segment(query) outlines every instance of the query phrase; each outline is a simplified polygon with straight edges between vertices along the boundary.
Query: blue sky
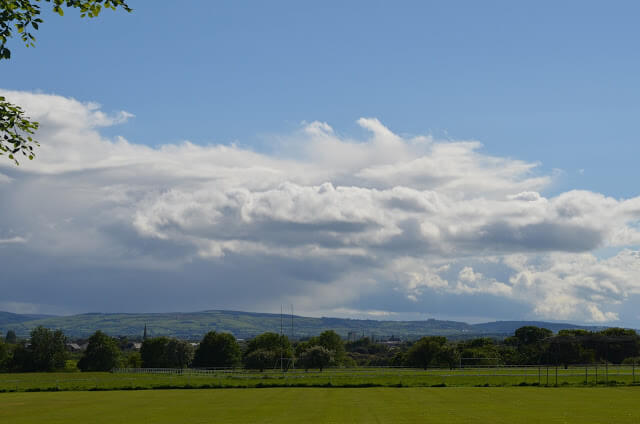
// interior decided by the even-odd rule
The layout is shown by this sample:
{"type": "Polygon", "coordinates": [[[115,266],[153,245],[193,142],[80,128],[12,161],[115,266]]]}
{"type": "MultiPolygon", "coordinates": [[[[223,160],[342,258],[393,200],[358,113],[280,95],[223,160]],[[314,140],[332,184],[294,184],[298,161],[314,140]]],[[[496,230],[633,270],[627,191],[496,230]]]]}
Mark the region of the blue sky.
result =
{"type": "Polygon", "coordinates": [[[188,139],[198,143],[236,143],[263,148],[270,135],[289,131],[303,121],[323,120],[347,135],[358,131],[355,121],[361,116],[376,116],[397,132],[481,140],[487,152],[541,163],[545,169],[563,169],[562,188],[587,188],[618,196],[635,196],[636,158],[640,152],[636,137],[640,65],[636,42],[640,33],[636,21],[640,7],[636,2],[538,2],[534,5],[516,5],[511,2],[324,2],[315,4],[296,2],[230,2],[190,1],[180,7],[169,1],[137,2],[134,14],[106,13],[95,20],[79,20],[73,10],[64,17],[48,16],[39,34],[37,49],[14,48],[14,60],[3,64],[4,88],[41,91],[101,102],[105,110],[128,110],[137,118],[108,131],[151,146],[188,139]]]}
{"type": "MultiPolygon", "coordinates": [[[[557,203],[578,189],[622,203],[638,197],[640,143],[636,142],[640,92],[638,2],[609,3],[582,1],[520,3],[503,1],[401,2],[217,2],[131,1],[133,14],[106,12],[95,20],[79,19],[73,10],[61,18],[46,12],[35,49],[25,49],[14,39],[11,61],[0,63],[1,87],[32,105],[33,114],[46,124],[47,110],[61,106],[54,98],[29,98],[26,92],[56,95],[88,120],[85,129],[112,143],[119,135],[135,146],[181,145],[184,141],[214,149],[224,144],[259,156],[258,163],[287,171],[314,159],[319,152],[310,147],[319,131],[337,143],[370,145],[370,134],[387,137],[372,121],[358,123],[360,118],[375,118],[408,146],[414,137],[430,136],[438,146],[471,141],[483,143],[461,153],[486,181],[489,167],[515,170],[499,177],[514,184],[500,195],[511,200],[521,192],[534,192],[557,203]],[[96,125],[86,102],[96,102],[109,119],[96,125]],[[526,173],[515,172],[519,161],[533,166],[526,173]],[[518,183],[533,178],[548,178],[545,182],[518,183]],[[120,110],[136,115],[125,120],[120,110]],[[294,161],[274,165],[270,161],[294,161]]],[[[623,206],[624,226],[602,230],[603,214],[593,218],[594,227],[606,232],[572,244],[526,237],[530,230],[564,234],[552,218],[507,238],[503,229],[490,238],[494,244],[481,258],[465,252],[469,239],[439,239],[404,256],[396,250],[384,257],[390,262],[374,272],[366,272],[361,265],[318,262],[319,269],[353,269],[348,278],[336,271],[318,279],[336,285],[356,279],[352,301],[305,308],[311,313],[361,314],[368,312],[399,316],[406,312],[470,319],[529,318],[606,321],[590,307],[610,310],[620,323],[640,323],[640,317],[632,315],[636,288],[611,288],[610,307],[601,307],[602,296],[591,293],[609,285],[596,269],[588,278],[603,282],[600,288],[573,287],[571,296],[591,299],[581,313],[520,307],[525,296],[502,296],[508,288],[490,285],[494,282],[515,285],[507,280],[534,267],[544,280],[563,262],[582,269],[577,260],[553,256],[573,252],[615,259],[618,252],[636,248],[638,223],[631,206],[623,206]],[[422,257],[428,250],[438,261],[412,265],[451,284],[481,281],[473,272],[486,276],[484,289],[442,288],[444,283],[407,283],[411,278],[398,276],[400,263],[422,257]],[[357,289],[366,280],[373,286],[392,281],[387,289],[357,289]],[[506,257],[525,253],[529,268],[506,257]],[[436,255],[433,244],[444,243],[436,255]],[[440,295],[443,307],[433,304],[440,295]]],[[[277,184],[293,182],[303,188],[318,187],[327,181],[336,187],[391,188],[374,169],[346,166],[308,180],[294,170],[277,184]]],[[[159,259],[161,247],[120,240],[115,248],[140,253],[135,279],[142,282],[140,262],[159,259]]],[[[34,305],[35,309],[74,312],[89,308],[61,300],[47,306],[17,290],[11,305],[34,305]]],[[[457,194],[451,187],[424,185],[405,176],[394,180],[398,187],[439,193],[455,200],[457,194]]],[[[16,219],[0,226],[0,239],[20,238],[35,243],[27,225],[16,219]]],[[[228,304],[197,304],[194,308],[238,306],[247,309],[275,310],[282,301],[243,303],[230,295],[228,304]]],[[[81,171],[75,166],[57,168],[54,156],[39,158],[42,168],[62,179],[81,171]]],[[[459,198],[470,199],[475,189],[483,201],[495,200],[495,184],[475,188],[464,182],[459,198]]],[[[336,232],[314,228],[309,234],[292,233],[282,247],[336,232]]],[[[140,210],[153,200],[137,196],[128,221],[140,233],[140,210]]],[[[0,168],[13,183],[38,171],[33,167],[20,169],[0,168]]],[[[411,150],[394,164],[433,154],[443,162],[455,155],[411,150]]],[[[123,187],[123,175],[98,180],[106,187],[123,187]]],[[[238,268],[252,264],[260,275],[260,259],[256,256],[239,259],[238,268]]],[[[377,243],[368,245],[365,260],[380,259],[377,243]]],[[[176,160],[189,169],[193,159],[181,149],[176,160]]],[[[354,150],[341,144],[331,165],[354,150]]],[[[613,208],[581,200],[577,202],[587,210],[613,208]]],[[[310,296],[318,290],[316,282],[295,296],[310,296]]],[[[177,268],[176,275],[200,275],[200,270],[177,268]]],[[[148,310],[165,310],[173,305],[160,302],[148,306],[148,310]]],[[[481,229],[491,235],[497,224],[490,219],[481,229]]],[[[158,182],[159,193],[181,188],[158,182]]],[[[90,308],[117,309],[116,300],[90,308]]],[[[82,219],[67,210],[59,219],[82,219]]],[[[39,249],[43,263],[53,260],[50,254],[39,249]]],[[[22,277],[35,287],[41,276],[22,277]]],[[[123,276],[122,263],[108,269],[123,276]]],[[[154,233],[156,241],[178,236],[154,233]]],[[[197,181],[222,177],[203,173],[197,181]]],[[[294,271],[285,278],[301,285],[294,271]]],[[[171,248],[187,249],[183,239],[171,248]]],[[[300,224],[299,211],[288,217],[300,224]]],[[[554,274],[562,285],[564,271],[554,274]]],[[[42,132],[57,140],[54,130],[42,132]]],[[[220,271],[220,265],[199,265],[220,271]]],[[[264,237],[275,237],[268,227],[264,237]]],[[[190,308],[186,300],[177,309],[190,308]]],[[[576,218],[569,225],[584,225],[576,218]]]]}

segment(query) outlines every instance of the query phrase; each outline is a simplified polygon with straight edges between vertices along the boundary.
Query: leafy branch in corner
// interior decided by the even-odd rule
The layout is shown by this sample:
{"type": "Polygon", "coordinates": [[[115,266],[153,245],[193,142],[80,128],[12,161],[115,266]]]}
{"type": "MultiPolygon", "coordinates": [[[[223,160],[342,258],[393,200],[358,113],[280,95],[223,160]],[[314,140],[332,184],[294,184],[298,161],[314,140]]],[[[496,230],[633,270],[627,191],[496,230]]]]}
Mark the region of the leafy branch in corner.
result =
{"type": "MultiPolygon", "coordinates": [[[[36,39],[32,32],[38,30],[43,21],[40,17],[40,2],[52,3],[52,10],[62,16],[64,15],[64,8],[72,8],[79,9],[81,17],[95,18],[105,9],[115,10],[120,7],[128,12],[133,11],[124,0],[0,0],[0,61],[11,59],[11,51],[7,46],[8,40],[14,36],[15,31],[27,47],[35,47],[36,39]]],[[[38,122],[32,121],[26,117],[22,108],[9,102],[4,97],[0,96],[0,156],[6,156],[18,165],[16,154],[21,153],[30,159],[34,158],[34,147],[40,146],[32,136],[39,126],[38,122]]]]}
{"type": "Polygon", "coordinates": [[[39,146],[39,143],[30,136],[38,129],[39,123],[30,121],[21,108],[6,101],[5,97],[0,96],[0,156],[6,156],[18,165],[19,163],[16,156],[19,153],[31,160],[34,156],[34,146],[39,146]]]}

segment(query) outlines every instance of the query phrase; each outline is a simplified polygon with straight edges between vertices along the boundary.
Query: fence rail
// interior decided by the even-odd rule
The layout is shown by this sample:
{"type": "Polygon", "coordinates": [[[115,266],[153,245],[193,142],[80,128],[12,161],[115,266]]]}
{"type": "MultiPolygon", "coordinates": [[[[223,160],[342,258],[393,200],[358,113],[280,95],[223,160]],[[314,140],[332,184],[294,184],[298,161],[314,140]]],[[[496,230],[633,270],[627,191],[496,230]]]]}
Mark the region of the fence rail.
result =
{"type": "Polygon", "coordinates": [[[289,386],[326,386],[349,387],[374,386],[413,386],[418,387],[441,386],[515,386],[523,385],[546,386],[568,385],[573,386],[596,385],[640,385],[640,378],[634,365],[587,364],[565,367],[528,365],[496,367],[438,368],[425,369],[393,367],[328,368],[322,371],[294,369],[286,371],[272,369],[262,372],[240,368],[194,369],[152,368],[118,368],[109,373],[46,373],[0,374],[0,392],[15,391],[98,390],[122,390],[176,388],[254,387],[289,386]]]}
{"type": "Polygon", "coordinates": [[[612,377],[631,377],[631,383],[636,384],[636,365],[584,364],[565,367],[550,365],[528,365],[488,366],[478,366],[462,368],[429,368],[425,369],[398,367],[325,368],[326,371],[294,369],[285,370],[269,369],[261,372],[239,368],[192,369],[188,368],[181,369],[169,368],[118,368],[111,371],[116,374],[148,374],[171,375],[210,376],[228,377],[240,379],[264,378],[271,376],[280,376],[284,378],[307,378],[331,376],[335,378],[342,377],[380,377],[393,376],[416,377],[443,377],[452,379],[474,377],[536,377],[539,384],[549,385],[551,380],[556,384],[564,379],[572,379],[576,377],[583,377],[586,385],[592,381],[596,384],[608,382],[612,377]]]}

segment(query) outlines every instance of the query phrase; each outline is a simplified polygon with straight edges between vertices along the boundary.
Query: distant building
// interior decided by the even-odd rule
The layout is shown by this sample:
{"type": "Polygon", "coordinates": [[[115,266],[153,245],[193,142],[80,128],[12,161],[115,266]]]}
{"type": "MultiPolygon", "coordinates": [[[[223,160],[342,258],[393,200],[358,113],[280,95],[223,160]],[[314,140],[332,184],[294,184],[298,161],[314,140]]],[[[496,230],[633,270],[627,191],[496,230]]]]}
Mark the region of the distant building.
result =
{"type": "Polygon", "coordinates": [[[125,348],[127,350],[140,350],[142,344],[143,343],[130,341],[126,343],[125,348]]]}
{"type": "MultiPolygon", "coordinates": [[[[78,352],[84,350],[81,345],[80,345],[76,343],[66,343],[66,349],[71,352],[78,352]]],[[[85,348],[86,350],[86,345],[85,348]]]]}

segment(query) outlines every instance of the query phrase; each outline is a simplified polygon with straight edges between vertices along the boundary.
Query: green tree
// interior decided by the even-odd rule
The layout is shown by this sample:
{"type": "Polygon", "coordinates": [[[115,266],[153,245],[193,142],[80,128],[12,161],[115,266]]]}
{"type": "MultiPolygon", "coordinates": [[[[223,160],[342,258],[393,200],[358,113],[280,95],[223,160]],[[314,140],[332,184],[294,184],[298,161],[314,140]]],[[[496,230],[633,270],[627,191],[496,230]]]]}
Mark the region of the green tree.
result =
{"type": "Polygon", "coordinates": [[[437,365],[437,361],[441,352],[445,347],[447,338],[439,336],[430,336],[428,337],[424,337],[414,343],[408,351],[406,357],[409,365],[426,369],[429,366],[437,365]]]}
{"type": "Polygon", "coordinates": [[[332,359],[332,352],[324,347],[319,345],[315,345],[310,347],[300,355],[298,362],[301,365],[307,370],[311,368],[318,368],[321,372],[325,367],[331,363],[332,359]]]}
{"type": "Polygon", "coordinates": [[[245,368],[250,369],[257,369],[262,372],[264,369],[274,367],[278,362],[280,358],[276,351],[272,350],[262,349],[256,349],[244,355],[243,360],[245,368]]]}
{"type": "MultiPolygon", "coordinates": [[[[121,8],[128,12],[133,11],[124,0],[0,0],[0,60],[10,59],[11,51],[7,46],[8,41],[17,34],[27,47],[34,47],[36,39],[32,32],[38,30],[43,21],[40,17],[40,4],[45,2],[52,4],[52,10],[62,16],[65,8],[79,9],[81,17],[95,18],[105,9],[115,10],[121,8]]],[[[0,156],[5,156],[19,165],[16,155],[20,154],[32,160],[34,156],[34,147],[40,146],[37,141],[31,137],[38,128],[38,122],[31,122],[20,107],[11,103],[5,98],[0,95],[0,156]]]]}
{"type": "Polygon", "coordinates": [[[300,341],[295,344],[294,352],[296,358],[299,358],[302,354],[302,353],[308,349],[312,345],[307,341],[300,341]]]}
{"type": "Polygon", "coordinates": [[[519,328],[515,331],[514,335],[517,340],[519,345],[530,345],[537,344],[550,337],[554,334],[551,330],[534,326],[524,326],[519,328]]]}
{"type": "Polygon", "coordinates": [[[345,343],[346,359],[355,361],[356,365],[367,366],[385,366],[389,365],[393,355],[389,347],[381,343],[376,343],[366,336],[352,342],[345,343]]]}
{"type": "Polygon", "coordinates": [[[335,331],[331,330],[326,330],[319,335],[317,341],[318,345],[322,346],[328,350],[332,352],[332,356],[334,360],[337,364],[342,364],[344,360],[345,356],[345,350],[344,343],[342,339],[335,331]]]}
{"type": "Polygon", "coordinates": [[[188,342],[175,339],[171,339],[166,346],[166,354],[168,366],[174,368],[185,368],[189,366],[193,360],[194,354],[194,349],[188,342]]]}
{"type": "Polygon", "coordinates": [[[293,358],[293,352],[291,344],[287,336],[271,332],[266,332],[250,340],[247,345],[243,358],[245,366],[249,368],[254,368],[263,370],[268,367],[273,367],[279,364],[280,358],[288,360],[281,365],[288,368],[289,363],[289,359],[293,358]]]}
{"type": "Polygon", "coordinates": [[[125,368],[142,368],[142,360],[141,356],[139,352],[128,352],[121,360],[121,366],[125,368]]]}
{"type": "Polygon", "coordinates": [[[333,330],[327,330],[318,335],[320,336],[313,337],[307,342],[309,346],[321,346],[330,351],[332,358],[332,364],[339,365],[343,364],[346,358],[346,353],[344,343],[341,337],[333,330]]]}
{"type": "Polygon", "coordinates": [[[193,359],[193,348],[189,343],[180,340],[163,337],[157,337],[144,339],[140,352],[140,356],[143,366],[147,368],[184,368],[189,366],[193,359]]]}
{"type": "Polygon", "coordinates": [[[1,340],[0,341],[0,371],[5,371],[8,369],[11,350],[9,345],[1,340]]]}
{"type": "Polygon", "coordinates": [[[33,356],[30,351],[27,347],[24,341],[13,347],[13,351],[11,356],[8,360],[6,367],[9,371],[16,372],[21,372],[36,371],[33,362],[33,356]]]}
{"type": "Polygon", "coordinates": [[[156,337],[154,338],[148,338],[143,341],[140,352],[143,367],[148,368],[167,368],[169,367],[167,355],[167,346],[169,343],[170,339],[166,337],[156,337]]]}
{"type": "Polygon", "coordinates": [[[194,366],[201,367],[234,367],[240,364],[241,353],[240,348],[234,336],[228,333],[218,333],[211,331],[205,335],[196,350],[194,360],[194,366]]]}
{"type": "Polygon", "coordinates": [[[14,350],[14,359],[17,352],[19,352],[20,358],[19,367],[23,371],[51,371],[64,368],[67,355],[65,344],[66,338],[61,330],[57,330],[53,331],[42,326],[38,326],[31,331],[29,345],[18,345],[19,349],[14,350]]]}
{"type": "Polygon", "coordinates": [[[491,338],[475,338],[477,339],[466,340],[458,343],[458,349],[460,352],[461,357],[465,358],[463,366],[474,365],[496,365],[496,362],[500,362],[502,361],[500,349],[497,345],[495,340],[491,338]]]}
{"type": "Polygon", "coordinates": [[[117,366],[121,352],[120,351],[117,340],[98,330],[89,338],[87,348],[83,355],[78,363],[78,368],[84,371],[109,371],[117,366]]]}
{"type": "Polygon", "coordinates": [[[545,358],[545,354],[548,350],[549,342],[553,334],[551,330],[534,326],[525,326],[519,328],[515,331],[514,336],[506,339],[505,342],[510,345],[516,347],[517,353],[516,361],[520,364],[541,364],[545,358]]]}
{"type": "Polygon", "coordinates": [[[14,330],[9,330],[6,335],[5,340],[6,343],[13,344],[17,343],[17,338],[16,334],[14,330]]]}
{"type": "Polygon", "coordinates": [[[451,369],[459,366],[461,357],[459,352],[454,345],[449,344],[445,344],[436,355],[436,363],[440,366],[447,366],[451,369]]]}
{"type": "Polygon", "coordinates": [[[614,327],[600,331],[598,334],[602,336],[604,347],[604,356],[607,361],[615,363],[621,363],[625,358],[637,356],[640,354],[640,338],[635,330],[614,327]]]}

